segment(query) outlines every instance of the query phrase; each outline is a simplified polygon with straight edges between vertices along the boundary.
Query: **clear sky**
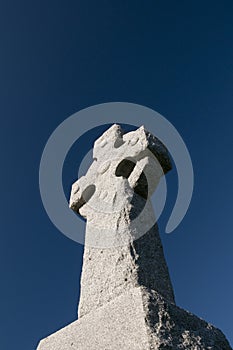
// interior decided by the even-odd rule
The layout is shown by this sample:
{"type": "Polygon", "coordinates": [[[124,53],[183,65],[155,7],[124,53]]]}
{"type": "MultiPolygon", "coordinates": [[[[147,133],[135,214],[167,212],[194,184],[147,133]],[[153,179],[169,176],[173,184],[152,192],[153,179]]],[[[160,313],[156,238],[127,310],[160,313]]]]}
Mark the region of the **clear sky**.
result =
{"type": "MultiPolygon", "coordinates": [[[[177,180],[175,168],[168,176],[168,198],[165,210],[159,221],[161,235],[178,305],[209,321],[221,329],[233,345],[233,288],[232,269],[233,265],[232,204],[232,166],[233,58],[233,0],[179,1],[108,1],[22,1],[10,0],[1,2],[0,14],[1,38],[0,72],[1,158],[2,162],[1,179],[1,233],[0,237],[1,305],[0,349],[5,350],[34,350],[39,340],[76,319],[83,247],[67,238],[56,229],[50,221],[41,202],[38,181],[39,162],[46,141],[55,128],[66,118],[80,109],[103,102],[124,101],[145,105],[156,110],[173,123],[185,141],[192,158],[195,175],[195,186],[191,206],[185,218],[176,231],[168,235],[164,232],[176,196],[177,180]]],[[[93,130],[78,152],[68,155],[64,168],[64,186],[67,193],[81,158],[100,130],[93,130]]]]}

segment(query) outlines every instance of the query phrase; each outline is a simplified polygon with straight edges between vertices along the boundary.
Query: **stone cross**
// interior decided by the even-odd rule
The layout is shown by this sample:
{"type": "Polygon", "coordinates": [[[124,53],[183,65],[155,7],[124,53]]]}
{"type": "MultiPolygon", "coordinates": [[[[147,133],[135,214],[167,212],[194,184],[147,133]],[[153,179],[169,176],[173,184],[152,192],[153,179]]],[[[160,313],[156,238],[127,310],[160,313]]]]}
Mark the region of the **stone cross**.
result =
{"type": "Polygon", "coordinates": [[[119,125],[114,124],[94,143],[93,156],[94,160],[86,174],[73,184],[70,201],[70,207],[82,215],[87,219],[86,232],[86,242],[83,263],[81,297],[79,305],[79,317],[102,305],[118,296],[126,290],[141,285],[156,290],[174,304],[174,297],[165,259],[152,208],[149,198],[156,188],[162,175],[171,169],[171,165],[166,148],[159,140],[150,134],[142,127],[134,131],[124,134],[119,125]]]}
{"type": "Polygon", "coordinates": [[[135,131],[124,134],[119,125],[113,125],[95,142],[93,152],[93,162],[86,174],[73,184],[70,199],[70,208],[87,219],[81,283],[81,293],[78,311],[78,320],[41,341],[37,350],[175,350],[179,349],[194,350],[232,350],[223,333],[213,326],[175,305],[174,295],[150,198],[157,186],[161,177],[171,169],[171,164],[166,147],[154,136],[141,127],[135,131]]]}

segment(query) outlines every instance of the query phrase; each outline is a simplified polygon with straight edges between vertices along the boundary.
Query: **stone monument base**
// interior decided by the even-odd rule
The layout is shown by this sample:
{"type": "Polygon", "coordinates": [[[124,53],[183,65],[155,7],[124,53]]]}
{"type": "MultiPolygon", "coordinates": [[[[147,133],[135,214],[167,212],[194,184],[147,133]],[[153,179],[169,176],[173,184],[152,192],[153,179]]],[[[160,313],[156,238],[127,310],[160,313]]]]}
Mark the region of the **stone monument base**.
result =
{"type": "Polygon", "coordinates": [[[169,302],[154,290],[150,290],[143,287],[137,287],[129,290],[118,297],[86,315],[62,329],[44,339],[39,343],[38,350],[155,350],[159,349],[170,350],[184,349],[193,350],[231,350],[230,346],[222,332],[203,320],[169,302]]]}

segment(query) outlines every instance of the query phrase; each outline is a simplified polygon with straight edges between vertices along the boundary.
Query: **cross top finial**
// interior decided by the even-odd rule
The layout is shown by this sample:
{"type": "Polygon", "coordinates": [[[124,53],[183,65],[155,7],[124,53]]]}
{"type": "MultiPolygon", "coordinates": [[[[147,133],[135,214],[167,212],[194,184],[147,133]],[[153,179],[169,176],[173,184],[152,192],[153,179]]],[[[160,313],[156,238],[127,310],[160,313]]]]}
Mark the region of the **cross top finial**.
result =
{"type": "Polygon", "coordinates": [[[99,138],[95,141],[93,151],[93,162],[86,174],[73,184],[70,201],[70,207],[75,211],[88,218],[88,214],[93,211],[108,213],[115,213],[123,208],[126,203],[129,203],[135,193],[146,199],[153,193],[162,175],[171,169],[171,164],[166,147],[155,137],[145,130],[144,125],[136,130],[124,134],[120,126],[115,123],[99,138]],[[88,203],[88,208],[84,205],[88,203]]]}

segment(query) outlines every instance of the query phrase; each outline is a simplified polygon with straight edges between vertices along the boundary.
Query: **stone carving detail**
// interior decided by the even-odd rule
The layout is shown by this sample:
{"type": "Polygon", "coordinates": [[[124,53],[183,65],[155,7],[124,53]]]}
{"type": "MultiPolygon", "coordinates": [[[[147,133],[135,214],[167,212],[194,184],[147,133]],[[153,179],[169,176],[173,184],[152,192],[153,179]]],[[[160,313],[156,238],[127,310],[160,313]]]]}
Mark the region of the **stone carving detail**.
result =
{"type": "Polygon", "coordinates": [[[73,184],[70,199],[70,208],[87,219],[86,228],[86,236],[81,283],[81,293],[78,311],[78,320],[40,342],[38,350],[137,350],[178,349],[201,350],[231,350],[230,346],[222,332],[206,322],[176,306],[173,291],[153,210],[150,199],[162,176],[172,168],[167,149],[161,142],[142,127],[134,131],[124,134],[119,125],[113,125],[95,142],[93,152],[93,162],[86,174],[73,184]]]}

